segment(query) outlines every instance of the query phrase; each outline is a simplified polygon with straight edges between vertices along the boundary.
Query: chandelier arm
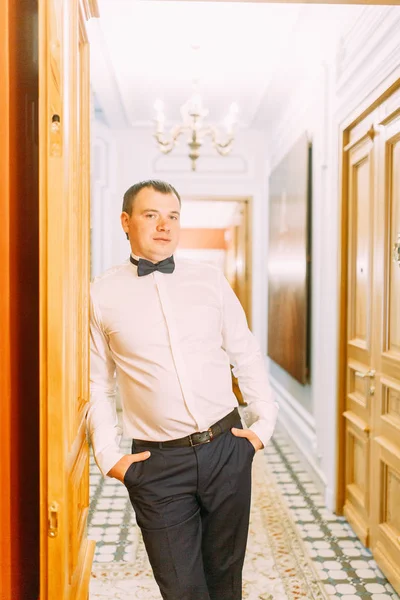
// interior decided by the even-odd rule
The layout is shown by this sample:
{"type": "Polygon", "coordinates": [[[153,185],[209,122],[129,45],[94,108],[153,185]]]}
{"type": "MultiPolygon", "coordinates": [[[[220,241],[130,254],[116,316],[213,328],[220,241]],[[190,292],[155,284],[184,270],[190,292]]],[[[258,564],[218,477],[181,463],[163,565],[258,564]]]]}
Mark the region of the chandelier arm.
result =
{"type": "Polygon", "coordinates": [[[218,141],[217,136],[218,135],[217,131],[215,127],[210,127],[210,133],[212,140],[213,145],[215,148],[220,154],[225,155],[231,150],[232,144],[234,140],[234,136],[232,135],[230,136],[226,142],[222,142],[218,141]]]}
{"type": "Polygon", "coordinates": [[[153,134],[159,146],[160,151],[165,154],[170,153],[174,148],[176,144],[178,137],[185,131],[186,127],[178,126],[171,130],[170,134],[171,138],[167,140],[163,135],[164,134],[157,132],[153,134]]]}
{"type": "Polygon", "coordinates": [[[216,144],[213,145],[217,152],[222,156],[227,156],[230,152],[232,148],[232,143],[229,143],[231,144],[227,147],[223,146],[223,148],[216,144]]]}

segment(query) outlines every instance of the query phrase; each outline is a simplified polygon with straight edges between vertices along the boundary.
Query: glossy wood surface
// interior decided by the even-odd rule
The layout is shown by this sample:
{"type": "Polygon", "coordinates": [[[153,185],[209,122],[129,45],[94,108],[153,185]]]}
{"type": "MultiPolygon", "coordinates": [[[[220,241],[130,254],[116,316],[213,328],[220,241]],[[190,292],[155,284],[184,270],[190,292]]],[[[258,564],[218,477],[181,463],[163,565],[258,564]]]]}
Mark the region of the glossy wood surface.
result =
{"type": "Polygon", "coordinates": [[[16,600],[37,600],[39,589],[39,549],[37,541],[39,534],[39,397],[38,251],[38,109],[37,2],[30,0],[5,0],[0,7],[1,31],[0,71],[2,76],[1,97],[0,167],[1,175],[0,196],[1,258],[0,313],[1,347],[0,356],[1,436],[1,539],[1,598],[16,600]]]}

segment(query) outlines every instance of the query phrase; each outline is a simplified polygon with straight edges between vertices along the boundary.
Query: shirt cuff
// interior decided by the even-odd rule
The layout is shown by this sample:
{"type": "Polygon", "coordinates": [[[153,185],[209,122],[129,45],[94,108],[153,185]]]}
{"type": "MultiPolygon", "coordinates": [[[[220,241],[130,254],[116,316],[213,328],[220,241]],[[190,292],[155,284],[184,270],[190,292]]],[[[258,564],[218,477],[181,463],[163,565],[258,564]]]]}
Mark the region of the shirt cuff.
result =
{"type": "Polygon", "coordinates": [[[248,428],[255,433],[261,441],[265,447],[271,438],[275,427],[275,421],[271,422],[264,419],[259,419],[248,428]]]}
{"type": "Polygon", "coordinates": [[[113,450],[103,452],[98,452],[95,456],[95,460],[98,466],[104,477],[106,477],[108,472],[112,469],[121,458],[125,456],[125,453],[117,452],[113,450]]]}

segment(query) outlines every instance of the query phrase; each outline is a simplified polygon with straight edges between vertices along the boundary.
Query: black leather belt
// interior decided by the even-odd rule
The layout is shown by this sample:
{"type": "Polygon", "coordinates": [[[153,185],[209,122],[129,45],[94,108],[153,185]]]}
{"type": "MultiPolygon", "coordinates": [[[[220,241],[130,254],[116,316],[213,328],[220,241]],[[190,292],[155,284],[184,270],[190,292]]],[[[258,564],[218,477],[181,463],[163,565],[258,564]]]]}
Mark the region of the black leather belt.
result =
{"type": "Polygon", "coordinates": [[[211,442],[216,437],[240,422],[240,417],[237,407],[233,411],[214,424],[210,426],[208,430],[201,432],[196,432],[185,437],[162,442],[158,442],[134,439],[133,444],[135,447],[140,446],[164,448],[171,447],[189,447],[211,442]]]}

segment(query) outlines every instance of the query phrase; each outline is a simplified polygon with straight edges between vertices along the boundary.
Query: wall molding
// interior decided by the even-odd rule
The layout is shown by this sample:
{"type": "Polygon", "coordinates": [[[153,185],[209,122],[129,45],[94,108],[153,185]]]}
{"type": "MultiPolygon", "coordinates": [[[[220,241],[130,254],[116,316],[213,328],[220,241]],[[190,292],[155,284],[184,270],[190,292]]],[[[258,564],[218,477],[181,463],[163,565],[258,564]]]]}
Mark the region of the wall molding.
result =
{"type": "Polygon", "coordinates": [[[391,42],[398,43],[398,28],[400,19],[394,8],[382,7],[378,13],[376,5],[372,7],[367,7],[361,17],[357,19],[350,31],[343,35],[339,41],[336,59],[336,88],[339,93],[344,88],[354,79],[359,78],[358,73],[366,73],[368,77],[371,64],[377,57],[379,63],[383,62],[379,55],[391,42]]]}
{"type": "Polygon", "coordinates": [[[327,484],[325,476],[318,464],[317,449],[317,440],[315,428],[315,419],[271,374],[269,378],[271,386],[277,397],[277,401],[279,405],[278,423],[285,429],[290,438],[300,451],[309,464],[316,477],[317,482],[325,489],[327,484]]]}
{"type": "Polygon", "coordinates": [[[191,172],[191,164],[188,154],[175,153],[167,156],[159,154],[155,157],[152,163],[152,168],[155,173],[169,173],[195,176],[202,175],[212,175],[216,176],[225,175],[247,175],[249,170],[249,166],[245,156],[237,154],[232,154],[222,157],[218,155],[205,153],[200,155],[196,168],[196,172],[191,172]]]}

